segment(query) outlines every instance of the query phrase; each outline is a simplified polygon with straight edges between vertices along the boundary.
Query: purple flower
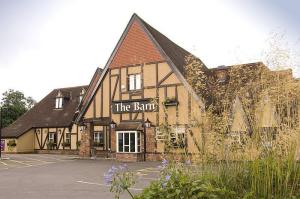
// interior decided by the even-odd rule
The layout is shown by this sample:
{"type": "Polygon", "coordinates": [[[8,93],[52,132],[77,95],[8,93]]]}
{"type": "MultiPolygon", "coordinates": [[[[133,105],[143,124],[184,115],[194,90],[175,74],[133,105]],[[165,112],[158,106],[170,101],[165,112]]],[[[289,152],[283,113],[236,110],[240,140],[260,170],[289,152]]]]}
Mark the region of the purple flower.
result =
{"type": "Polygon", "coordinates": [[[170,175],[166,175],[165,178],[166,181],[169,181],[171,177],[170,175]]]}
{"type": "Polygon", "coordinates": [[[164,159],[162,161],[162,165],[163,167],[167,167],[168,163],[169,163],[168,160],[164,159]]]}
{"type": "Polygon", "coordinates": [[[114,177],[118,170],[118,168],[113,165],[108,171],[108,172],[104,174],[104,180],[105,184],[109,185],[110,184],[111,184],[114,178],[114,177]]]}
{"type": "Polygon", "coordinates": [[[110,185],[112,183],[113,179],[113,175],[109,174],[104,174],[104,181],[106,185],[110,185]]]}

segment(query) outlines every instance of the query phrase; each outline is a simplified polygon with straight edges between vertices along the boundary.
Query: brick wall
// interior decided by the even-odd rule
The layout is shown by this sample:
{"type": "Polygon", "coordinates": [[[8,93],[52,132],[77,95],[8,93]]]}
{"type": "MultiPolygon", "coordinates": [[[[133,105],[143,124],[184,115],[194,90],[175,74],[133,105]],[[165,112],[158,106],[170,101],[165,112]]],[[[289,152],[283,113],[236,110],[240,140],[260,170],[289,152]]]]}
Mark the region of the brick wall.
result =
{"type": "Polygon", "coordinates": [[[116,153],[116,158],[118,161],[125,162],[135,162],[144,161],[144,157],[143,153],[116,153]]]}
{"type": "Polygon", "coordinates": [[[115,129],[111,129],[111,150],[112,152],[116,152],[117,151],[116,148],[116,133],[115,129]]]}
{"type": "Polygon", "coordinates": [[[91,155],[91,148],[92,142],[91,138],[92,126],[90,123],[88,123],[86,128],[84,132],[82,132],[81,139],[81,143],[79,151],[79,155],[82,157],[90,157],[91,155]]]}
{"type": "Polygon", "coordinates": [[[154,128],[146,128],[146,152],[148,153],[152,153],[156,152],[155,141],[156,143],[155,136],[155,132],[154,128]]]}
{"type": "Polygon", "coordinates": [[[162,61],[164,60],[156,47],[145,32],[139,23],[140,22],[134,21],[123,41],[121,45],[120,45],[110,66],[110,68],[113,68],[127,65],[131,65],[141,63],[151,62],[158,61],[162,61]]]}

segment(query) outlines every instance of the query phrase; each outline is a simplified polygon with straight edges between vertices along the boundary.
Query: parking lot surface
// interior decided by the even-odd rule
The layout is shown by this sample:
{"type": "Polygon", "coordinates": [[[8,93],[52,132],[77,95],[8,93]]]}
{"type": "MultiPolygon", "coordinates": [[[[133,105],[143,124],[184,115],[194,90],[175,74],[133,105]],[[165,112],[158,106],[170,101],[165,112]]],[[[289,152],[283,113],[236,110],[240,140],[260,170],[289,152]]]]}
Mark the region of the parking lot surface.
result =
{"type": "MultiPolygon", "coordinates": [[[[109,192],[109,186],[105,185],[103,178],[104,173],[113,165],[120,165],[121,163],[117,161],[105,159],[87,160],[80,159],[76,156],[41,154],[10,154],[8,155],[4,155],[4,159],[0,161],[0,199],[45,199],[49,198],[64,199],[70,198],[75,199],[83,198],[87,199],[100,198],[114,198],[113,194],[109,192]]],[[[159,171],[157,167],[160,163],[158,162],[139,162],[135,163],[126,163],[129,169],[135,173],[138,177],[138,181],[132,190],[134,194],[139,192],[152,181],[158,177],[159,171]]],[[[125,193],[121,198],[129,198],[125,193]]]]}

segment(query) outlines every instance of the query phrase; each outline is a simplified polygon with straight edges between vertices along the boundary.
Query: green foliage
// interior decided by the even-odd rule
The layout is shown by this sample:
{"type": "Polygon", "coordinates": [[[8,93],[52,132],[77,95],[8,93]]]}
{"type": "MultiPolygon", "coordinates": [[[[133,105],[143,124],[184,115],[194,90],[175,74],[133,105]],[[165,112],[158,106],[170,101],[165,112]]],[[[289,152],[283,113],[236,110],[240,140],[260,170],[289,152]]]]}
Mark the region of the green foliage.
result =
{"type": "Polygon", "coordinates": [[[125,192],[125,191],[129,194],[131,198],[135,198],[134,197],[130,191],[129,189],[133,186],[134,186],[136,182],[134,173],[128,170],[126,163],[117,167],[113,165],[110,169],[109,169],[107,173],[104,174],[104,180],[105,184],[110,185],[110,192],[114,193],[115,197],[115,198],[119,199],[121,193],[125,192]]]}
{"type": "Polygon", "coordinates": [[[78,149],[81,145],[81,141],[77,141],[76,144],[76,145],[78,149]]]}
{"type": "Polygon", "coordinates": [[[300,164],[294,160],[295,153],[291,150],[290,154],[284,158],[280,158],[273,153],[269,153],[267,157],[250,161],[229,162],[223,161],[192,165],[188,165],[177,162],[174,162],[164,166],[161,172],[161,178],[151,183],[140,195],[136,196],[137,199],[164,198],[184,199],[197,198],[205,198],[228,199],[232,198],[237,199],[255,199],[259,198],[268,199],[273,199],[300,198],[300,164]]]}
{"type": "Polygon", "coordinates": [[[17,145],[15,140],[9,140],[7,144],[8,147],[16,147],[16,145],[17,145]]]}
{"type": "Polygon", "coordinates": [[[52,150],[56,148],[56,143],[52,142],[47,142],[47,148],[48,150],[52,150]]]}
{"type": "Polygon", "coordinates": [[[3,127],[5,127],[9,125],[15,121],[18,118],[34,106],[36,102],[33,98],[29,97],[25,97],[23,93],[19,91],[11,90],[11,89],[2,94],[3,95],[1,104],[2,110],[2,121],[3,127]]]}
{"type": "Polygon", "coordinates": [[[17,145],[16,140],[12,139],[14,140],[9,140],[7,144],[8,149],[9,151],[13,151],[13,150],[17,145]]]}
{"type": "Polygon", "coordinates": [[[71,147],[71,143],[69,142],[63,142],[62,145],[64,147],[71,147]]]}

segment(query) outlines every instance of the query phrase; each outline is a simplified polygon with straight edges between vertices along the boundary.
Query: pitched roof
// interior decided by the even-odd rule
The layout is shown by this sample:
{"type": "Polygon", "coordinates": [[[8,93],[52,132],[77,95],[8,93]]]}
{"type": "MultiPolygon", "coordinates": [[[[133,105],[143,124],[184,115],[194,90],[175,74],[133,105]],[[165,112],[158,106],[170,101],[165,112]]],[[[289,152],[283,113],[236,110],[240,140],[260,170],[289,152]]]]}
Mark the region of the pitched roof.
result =
{"type": "Polygon", "coordinates": [[[92,94],[93,90],[96,86],[97,81],[99,80],[101,75],[103,71],[103,69],[99,68],[97,68],[88,87],[85,95],[80,106],[84,106],[87,102],[87,100],[92,94]]]}
{"type": "MultiPolygon", "coordinates": [[[[196,56],[179,46],[164,35],[150,25],[142,19],[137,16],[139,19],[150,33],[151,35],[159,45],[165,53],[171,60],[182,74],[186,73],[185,72],[184,66],[186,65],[186,58],[191,55],[195,57],[196,59],[196,56]]],[[[203,65],[205,70],[207,70],[207,68],[203,62],[198,58],[197,58],[203,65]]]]}
{"type": "Polygon", "coordinates": [[[79,103],[79,97],[81,92],[83,88],[87,90],[87,86],[80,86],[76,87],[63,88],[55,89],[51,92],[31,109],[10,125],[2,130],[2,136],[5,138],[16,138],[22,135],[32,128],[37,127],[68,127],[72,124],[74,117],[76,109],[77,110],[79,103]],[[65,98],[64,100],[63,109],[55,109],[55,98],[60,90],[65,98]]]}
{"type": "MultiPolygon", "coordinates": [[[[164,58],[168,61],[176,76],[181,80],[183,84],[196,100],[203,105],[202,100],[196,93],[192,87],[187,82],[184,76],[185,75],[184,68],[186,64],[186,57],[190,55],[196,58],[196,57],[173,42],[161,33],[155,29],[143,20],[137,15],[133,14],[127,26],[108,60],[104,69],[99,79],[95,81],[96,85],[93,87],[91,95],[86,96],[86,102],[82,106],[82,110],[76,120],[78,123],[87,109],[101,83],[102,80],[109,68],[115,57],[117,53],[118,48],[120,47],[132,25],[136,22],[140,23],[145,32],[150,38],[164,58]]],[[[208,70],[206,66],[202,62],[201,60],[197,58],[203,65],[203,70],[208,70]]]]}

